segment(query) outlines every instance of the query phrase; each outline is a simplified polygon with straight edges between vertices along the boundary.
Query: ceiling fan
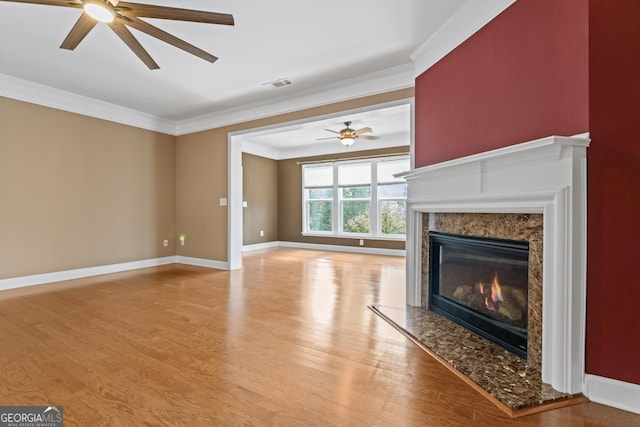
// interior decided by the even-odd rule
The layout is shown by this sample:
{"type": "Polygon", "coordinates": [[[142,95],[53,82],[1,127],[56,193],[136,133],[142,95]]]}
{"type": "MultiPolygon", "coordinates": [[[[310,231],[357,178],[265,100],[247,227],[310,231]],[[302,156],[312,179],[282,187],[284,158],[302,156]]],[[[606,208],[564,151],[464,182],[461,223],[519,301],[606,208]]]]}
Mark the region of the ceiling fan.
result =
{"type": "Polygon", "coordinates": [[[106,23],[114,32],[136,55],[149,69],[159,69],[158,65],[133,35],[127,27],[131,27],[212,63],[219,58],[191,44],[140,19],[141,18],[153,18],[226,25],[234,25],[233,15],[227,14],[134,3],[116,0],[0,0],[10,2],[57,6],[83,9],[84,11],[59,48],[74,50],[99,21],[106,23]]]}
{"type": "Polygon", "coordinates": [[[373,131],[370,127],[366,127],[355,130],[350,128],[351,121],[344,122],[345,128],[339,131],[335,131],[331,129],[323,129],[326,131],[337,134],[339,135],[336,137],[319,138],[316,140],[326,140],[335,138],[339,139],[342,144],[347,147],[351,146],[357,138],[372,140],[377,140],[381,138],[379,136],[369,135],[364,135],[373,131]]]}

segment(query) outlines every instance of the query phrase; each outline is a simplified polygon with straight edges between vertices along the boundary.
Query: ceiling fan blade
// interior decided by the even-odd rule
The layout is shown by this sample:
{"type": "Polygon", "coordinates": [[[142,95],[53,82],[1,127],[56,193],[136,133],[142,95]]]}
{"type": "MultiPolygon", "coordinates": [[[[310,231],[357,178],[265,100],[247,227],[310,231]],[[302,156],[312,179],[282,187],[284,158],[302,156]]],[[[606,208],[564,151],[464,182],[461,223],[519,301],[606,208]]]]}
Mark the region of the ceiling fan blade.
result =
{"type": "Polygon", "coordinates": [[[340,133],[339,131],[335,131],[330,129],[323,129],[326,131],[337,134],[341,134],[340,133]]]}
{"type": "Polygon", "coordinates": [[[357,137],[359,138],[357,139],[375,140],[381,139],[380,138],[379,136],[367,135],[361,135],[357,137]]]}
{"type": "Polygon", "coordinates": [[[153,18],[205,23],[225,25],[234,25],[234,19],[232,15],[228,14],[193,10],[152,5],[124,2],[119,2],[118,7],[121,14],[130,18],[134,17],[153,18]]]}
{"type": "Polygon", "coordinates": [[[71,0],[1,0],[3,1],[20,3],[24,3],[44,5],[58,6],[67,7],[78,8],[82,8],[82,3],[71,0]]]}
{"type": "Polygon", "coordinates": [[[118,5],[119,1],[120,0],[108,0],[114,7],[118,5]]]}
{"type": "Polygon", "coordinates": [[[339,137],[326,137],[324,138],[318,138],[316,139],[317,141],[324,140],[339,139],[339,137]]]}
{"type": "Polygon", "coordinates": [[[126,19],[125,24],[176,47],[212,63],[218,59],[217,57],[197,47],[146,22],[133,17],[126,19]]]}
{"type": "Polygon", "coordinates": [[[98,21],[89,16],[87,13],[83,13],[60,46],[63,49],[74,50],[90,31],[94,28],[98,21]]]}
{"type": "Polygon", "coordinates": [[[361,135],[365,133],[369,133],[373,131],[372,130],[370,127],[365,127],[360,129],[359,129],[355,131],[356,136],[357,135],[361,135]]]}
{"type": "Polygon", "coordinates": [[[138,57],[148,68],[152,70],[161,68],[158,65],[128,29],[123,25],[115,21],[107,24],[119,37],[138,57]]]}

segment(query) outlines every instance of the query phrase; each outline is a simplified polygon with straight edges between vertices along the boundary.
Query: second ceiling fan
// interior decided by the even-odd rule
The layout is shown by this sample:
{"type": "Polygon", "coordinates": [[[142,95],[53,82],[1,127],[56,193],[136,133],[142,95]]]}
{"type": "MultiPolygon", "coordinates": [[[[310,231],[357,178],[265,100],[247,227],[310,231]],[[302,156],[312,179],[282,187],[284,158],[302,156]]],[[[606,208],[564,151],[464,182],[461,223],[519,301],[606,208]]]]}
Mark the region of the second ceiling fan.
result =
{"type": "Polygon", "coordinates": [[[85,10],[62,43],[60,48],[74,50],[90,31],[100,22],[106,23],[111,29],[136,55],[149,69],[159,69],[158,65],[131,32],[128,27],[133,28],[210,62],[214,62],[219,58],[179,38],[158,28],[139,18],[153,18],[224,25],[234,25],[234,19],[232,15],[228,14],[135,3],[116,0],[0,0],[9,2],[77,8],[85,10]]]}
{"type": "Polygon", "coordinates": [[[374,131],[369,127],[365,127],[355,130],[350,127],[351,121],[344,122],[345,128],[339,131],[335,131],[331,129],[323,129],[326,131],[337,134],[339,135],[335,137],[318,138],[317,140],[326,140],[333,139],[337,138],[344,146],[348,147],[352,145],[356,139],[362,138],[360,139],[377,140],[381,138],[379,136],[371,135],[364,135],[374,131]]]}

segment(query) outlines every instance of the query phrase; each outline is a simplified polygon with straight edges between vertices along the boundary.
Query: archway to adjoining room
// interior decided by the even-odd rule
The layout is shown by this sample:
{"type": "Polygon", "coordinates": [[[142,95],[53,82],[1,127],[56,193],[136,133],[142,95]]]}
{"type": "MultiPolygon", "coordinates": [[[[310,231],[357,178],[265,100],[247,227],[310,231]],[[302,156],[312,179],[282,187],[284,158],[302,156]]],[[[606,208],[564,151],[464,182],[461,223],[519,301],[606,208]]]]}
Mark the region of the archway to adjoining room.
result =
{"type": "MultiPolygon", "coordinates": [[[[311,157],[316,158],[330,158],[338,154],[346,158],[363,157],[362,151],[375,150],[383,155],[397,155],[403,153],[409,153],[411,167],[413,164],[413,98],[409,98],[366,107],[337,112],[305,119],[291,121],[269,126],[230,133],[228,140],[228,167],[229,173],[228,196],[228,260],[230,269],[242,268],[243,237],[243,211],[249,207],[250,201],[246,201],[247,208],[243,207],[243,153],[274,160],[278,162],[311,157]],[[338,138],[318,141],[318,139],[333,136],[326,129],[339,130],[345,121],[352,121],[352,128],[372,127],[372,134],[381,136],[379,140],[357,140],[353,146],[346,148],[341,144],[338,138]]],[[[365,248],[370,250],[375,253],[374,248],[365,248]]],[[[301,184],[298,193],[302,193],[301,184]]],[[[277,241],[271,245],[278,245],[277,241]]]]}

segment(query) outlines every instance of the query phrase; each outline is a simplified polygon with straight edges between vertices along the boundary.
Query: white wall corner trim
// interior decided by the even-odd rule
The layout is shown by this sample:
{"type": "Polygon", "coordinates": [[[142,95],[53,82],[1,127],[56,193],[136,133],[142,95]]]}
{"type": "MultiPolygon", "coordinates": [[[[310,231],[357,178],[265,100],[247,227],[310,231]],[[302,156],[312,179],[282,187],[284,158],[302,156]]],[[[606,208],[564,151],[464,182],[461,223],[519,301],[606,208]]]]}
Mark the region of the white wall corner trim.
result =
{"type": "Polygon", "coordinates": [[[168,264],[177,262],[175,256],[166,257],[129,262],[62,271],[5,279],[0,280],[0,291],[5,290],[37,285],[76,279],[107,274],[138,269],[168,264]]]}
{"type": "Polygon", "coordinates": [[[228,134],[228,173],[227,214],[228,222],[227,226],[228,242],[228,269],[234,270],[242,267],[243,218],[243,178],[242,155],[243,144],[241,138],[236,135],[228,134]]]}
{"type": "Polygon", "coordinates": [[[414,76],[417,77],[436,63],[474,34],[515,2],[517,0],[484,0],[480,1],[469,1],[461,8],[440,28],[410,55],[415,65],[414,76]]]}
{"type": "Polygon", "coordinates": [[[254,244],[247,245],[243,245],[242,248],[242,252],[246,252],[265,249],[274,248],[279,246],[279,242],[277,241],[272,241],[270,242],[266,242],[254,244]]]}
{"type": "Polygon", "coordinates": [[[315,244],[298,242],[280,241],[278,243],[279,247],[293,248],[314,250],[343,252],[382,255],[401,256],[405,256],[406,252],[405,250],[393,249],[378,248],[354,246],[347,246],[323,244],[315,244]]]}
{"type": "Polygon", "coordinates": [[[228,262],[212,260],[199,258],[180,256],[175,256],[175,263],[197,266],[210,268],[224,270],[229,270],[229,264],[228,262]]]}
{"type": "Polygon", "coordinates": [[[343,80],[304,91],[297,92],[292,96],[277,98],[271,98],[267,101],[245,105],[239,108],[218,111],[183,120],[177,122],[176,127],[177,135],[183,135],[229,125],[292,112],[334,103],[411,87],[414,87],[413,64],[409,63],[402,65],[356,77],[343,80]]]}
{"type": "Polygon", "coordinates": [[[584,394],[592,401],[624,410],[640,414],[640,385],[602,377],[596,375],[586,374],[585,380],[584,394]]]}
{"type": "Polygon", "coordinates": [[[557,390],[570,393],[582,392],[584,375],[586,304],[586,149],[590,143],[589,139],[552,136],[424,167],[402,174],[408,182],[407,220],[407,304],[421,306],[421,286],[422,260],[421,251],[422,233],[421,220],[423,213],[446,212],[504,213],[543,213],[543,237],[544,241],[543,276],[542,380],[557,390]]]}
{"type": "Polygon", "coordinates": [[[173,121],[135,110],[76,94],[18,78],[0,74],[0,96],[44,106],[82,115],[104,120],[171,135],[176,135],[176,125],[173,121]]]}

